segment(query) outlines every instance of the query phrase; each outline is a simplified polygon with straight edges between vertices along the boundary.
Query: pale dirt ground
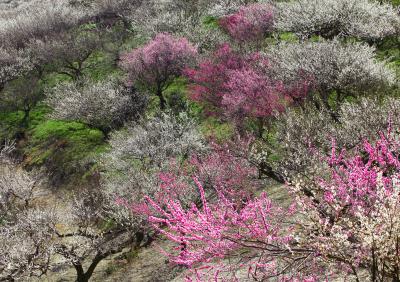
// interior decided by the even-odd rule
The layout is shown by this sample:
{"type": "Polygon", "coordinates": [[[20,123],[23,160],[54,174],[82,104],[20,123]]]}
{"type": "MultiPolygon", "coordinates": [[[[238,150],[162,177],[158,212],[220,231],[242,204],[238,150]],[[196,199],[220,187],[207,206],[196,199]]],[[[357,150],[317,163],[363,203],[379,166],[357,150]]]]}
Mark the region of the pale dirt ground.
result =
{"type": "MultiPolygon", "coordinates": [[[[153,282],[172,281],[174,270],[167,264],[164,256],[159,254],[158,249],[154,246],[141,250],[136,258],[135,258],[130,262],[119,258],[118,254],[101,262],[96,269],[91,281],[96,281],[112,282],[116,281],[125,282],[153,282]]],[[[71,282],[75,281],[75,271],[67,265],[65,267],[61,268],[56,272],[49,273],[49,275],[35,281],[52,282],[71,282]]],[[[177,282],[184,280],[176,280],[177,282]]]]}

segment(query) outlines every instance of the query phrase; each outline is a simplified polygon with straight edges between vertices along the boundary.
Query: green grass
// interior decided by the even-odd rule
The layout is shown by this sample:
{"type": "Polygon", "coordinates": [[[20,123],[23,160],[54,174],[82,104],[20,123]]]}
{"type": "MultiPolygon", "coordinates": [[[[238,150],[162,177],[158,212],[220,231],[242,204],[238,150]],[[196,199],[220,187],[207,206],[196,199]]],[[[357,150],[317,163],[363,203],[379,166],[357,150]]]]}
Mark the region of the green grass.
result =
{"type": "Polygon", "coordinates": [[[122,71],[114,64],[112,56],[102,51],[99,51],[92,54],[85,63],[88,67],[83,70],[85,76],[90,78],[95,81],[100,81],[108,79],[111,77],[115,77],[122,76],[122,71]]]}
{"type": "Polygon", "coordinates": [[[16,112],[0,112],[0,143],[1,143],[5,140],[10,140],[15,139],[19,132],[21,132],[21,127],[20,127],[22,120],[23,116],[23,112],[22,111],[18,111],[16,112]]]}
{"type": "Polygon", "coordinates": [[[210,117],[206,119],[201,123],[200,129],[204,136],[208,138],[214,138],[216,141],[221,142],[227,141],[231,139],[233,137],[234,133],[234,128],[233,124],[220,122],[217,118],[211,117],[210,117]]]}
{"type": "Polygon", "coordinates": [[[219,19],[213,16],[205,16],[203,20],[203,25],[204,27],[212,29],[216,29],[220,27],[218,22],[219,20],[219,19]]]}
{"type": "Polygon", "coordinates": [[[24,149],[25,157],[26,155],[25,164],[29,167],[36,167],[45,166],[49,173],[56,178],[61,178],[72,175],[79,176],[83,176],[90,168],[94,164],[91,160],[106,150],[106,145],[103,133],[96,129],[89,128],[88,126],[78,122],[72,122],[48,120],[39,124],[31,130],[27,145],[24,149]]]}
{"type": "Polygon", "coordinates": [[[27,130],[35,128],[39,124],[43,122],[47,119],[46,117],[50,110],[49,108],[43,105],[39,105],[33,109],[30,113],[28,121],[28,127],[26,128],[22,127],[22,122],[24,114],[22,111],[0,112],[0,140],[11,140],[17,138],[18,135],[23,135],[27,130]]]}
{"type": "Polygon", "coordinates": [[[294,42],[298,42],[299,40],[298,36],[295,36],[297,35],[291,32],[283,32],[279,34],[279,36],[282,41],[296,43],[294,42]]]}

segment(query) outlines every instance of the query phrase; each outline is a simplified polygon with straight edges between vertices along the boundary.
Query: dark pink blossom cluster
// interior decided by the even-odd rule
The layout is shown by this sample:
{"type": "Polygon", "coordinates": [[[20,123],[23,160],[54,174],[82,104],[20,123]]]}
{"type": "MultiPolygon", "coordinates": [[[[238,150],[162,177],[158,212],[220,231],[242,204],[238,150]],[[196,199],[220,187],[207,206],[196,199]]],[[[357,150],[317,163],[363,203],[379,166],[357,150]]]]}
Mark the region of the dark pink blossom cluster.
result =
{"type": "Polygon", "coordinates": [[[189,43],[188,39],[182,38],[177,38],[167,33],[160,33],[151,41],[142,47],[133,50],[125,54],[121,58],[121,67],[127,71],[128,75],[128,84],[140,84],[155,94],[160,98],[160,105],[161,109],[165,109],[166,105],[166,101],[163,92],[177,77],[181,76],[185,68],[189,67],[195,60],[197,55],[197,51],[195,47],[189,43]]]}
{"type": "Polygon", "coordinates": [[[375,144],[371,144],[367,139],[363,142],[361,152],[354,157],[346,158],[346,151],[342,151],[338,154],[336,150],[334,141],[331,157],[328,164],[331,166],[330,177],[328,180],[321,180],[320,185],[324,192],[324,204],[328,205],[335,210],[335,214],[343,216],[344,211],[351,213],[361,212],[362,213],[369,213],[372,209],[376,208],[377,191],[377,187],[380,183],[385,187],[387,195],[390,196],[392,189],[393,179],[398,177],[400,170],[400,162],[399,158],[400,150],[400,144],[394,137],[390,131],[386,135],[381,133],[380,138],[375,144]]]}
{"type": "Polygon", "coordinates": [[[237,13],[222,18],[219,22],[222,28],[235,40],[239,42],[246,42],[260,40],[264,38],[264,36],[273,30],[274,20],[274,10],[272,6],[267,4],[252,4],[247,6],[241,7],[237,13]]]}
{"type": "Polygon", "coordinates": [[[266,118],[284,110],[286,106],[294,101],[298,101],[305,97],[309,91],[311,84],[308,79],[286,87],[282,82],[275,79],[270,75],[270,66],[268,58],[259,53],[255,53],[248,55],[240,55],[231,48],[229,44],[224,44],[214,53],[212,58],[204,60],[197,69],[190,69],[185,72],[193,84],[191,87],[192,98],[206,105],[206,109],[207,113],[231,118],[238,124],[242,123],[246,118],[266,118]]]}
{"type": "Polygon", "coordinates": [[[246,63],[245,59],[239,54],[233,50],[229,44],[225,43],[218,48],[211,57],[203,60],[196,69],[188,69],[184,72],[192,83],[190,87],[191,97],[194,101],[200,102],[204,104],[208,114],[222,115],[222,100],[226,91],[225,84],[229,79],[229,71],[239,70],[245,67],[246,63]]]}
{"type": "MultiPolygon", "coordinates": [[[[201,263],[208,263],[221,260],[245,246],[260,244],[278,251],[285,247],[292,239],[290,234],[282,234],[282,229],[276,221],[288,212],[274,206],[264,192],[254,200],[248,200],[242,208],[227,198],[222,191],[218,191],[218,201],[210,202],[206,199],[204,189],[198,180],[194,179],[201,196],[201,208],[193,204],[188,208],[184,208],[179,200],[173,197],[164,197],[163,202],[156,202],[150,198],[146,199],[153,214],[149,216],[149,220],[159,232],[176,244],[175,252],[167,254],[173,263],[193,267],[201,263]],[[167,228],[160,228],[160,226],[167,226],[167,228]]],[[[274,262],[262,261],[249,261],[247,267],[265,272],[274,271],[274,262]]]]}

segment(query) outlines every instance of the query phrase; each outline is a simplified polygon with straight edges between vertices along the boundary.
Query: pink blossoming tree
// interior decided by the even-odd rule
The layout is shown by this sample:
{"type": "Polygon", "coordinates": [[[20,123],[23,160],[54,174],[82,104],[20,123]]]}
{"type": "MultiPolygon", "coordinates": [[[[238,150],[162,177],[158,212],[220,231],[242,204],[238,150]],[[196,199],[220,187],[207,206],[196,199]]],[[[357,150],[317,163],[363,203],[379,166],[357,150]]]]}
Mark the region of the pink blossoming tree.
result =
{"type": "Polygon", "coordinates": [[[341,276],[352,275],[360,282],[360,272],[368,271],[370,281],[400,280],[400,220],[398,216],[400,211],[399,154],[400,144],[395,135],[389,131],[386,135],[382,134],[376,143],[364,142],[359,151],[352,155],[342,151],[339,155],[333,145],[332,156],[327,160],[328,168],[323,175],[315,177],[314,187],[302,187],[302,181],[294,182],[290,188],[295,197],[295,203],[285,208],[277,206],[264,193],[253,199],[245,199],[239,204],[227,197],[226,190],[216,187],[217,194],[215,198],[209,200],[202,185],[195,176],[194,181],[199,189],[201,204],[183,205],[172,193],[168,193],[161,199],[146,198],[148,219],[157,230],[177,245],[174,250],[166,254],[172,262],[187,267],[194,272],[189,275],[188,281],[197,280],[227,278],[239,281],[246,275],[258,281],[276,277],[281,281],[318,281],[330,275],[338,275],[330,272],[330,266],[340,267],[341,276]],[[205,278],[204,273],[211,270],[214,276],[205,278]]]}
{"type": "Polygon", "coordinates": [[[224,44],[216,51],[211,59],[207,59],[200,63],[198,69],[190,69],[185,72],[193,84],[191,87],[192,99],[201,103],[206,106],[206,113],[233,120],[240,130],[247,118],[258,120],[259,128],[259,134],[262,134],[265,119],[275,115],[275,114],[284,110],[285,106],[295,101],[299,102],[306,96],[309,90],[310,80],[305,79],[288,86],[284,86],[281,81],[277,80],[270,75],[271,66],[267,57],[258,53],[254,53],[249,55],[242,55],[234,51],[228,44],[224,44]]]}
{"type": "Polygon", "coordinates": [[[328,161],[330,168],[327,177],[321,177],[311,190],[313,195],[305,197],[303,193],[304,188],[300,182],[296,182],[295,190],[301,203],[299,211],[308,219],[303,226],[301,244],[306,245],[317,251],[325,262],[339,264],[356,277],[357,281],[361,281],[359,275],[362,269],[368,270],[372,281],[384,281],[388,279],[399,282],[400,274],[400,220],[398,216],[400,209],[400,163],[399,159],[400,145],[396,135],[389,131],[385,136],[382,132],[379,139],[375,144],[365,141],[361,146],[361,150],[354,157],[348,157],[345,151],[338,153],[333,146],[332,157],[328,161]]]}
{"type": "Polygon", "coordinates": [[[139,84],[158,96],[160,100],[160,105],[161,109],[165,109],[166,105],[166,101],[163,93],[171,84],[176,78],[180,76],[185,68],[189,67],[191,63],[195,60],[197,53],[196,48],[189,43],[185,38],[176,38],[166,33],[160,33],[151,41],[142,47],[134,50],[126,54],[121,57],[121,65],[128,73],[130,82],[139,84]]]}
{"type": "Polygon", "coordinates": [[[225,108],[226,112],[225,114],[234,121],[237,125],[241,125],[246,118],[250,118],[257,119],[259,123],[259,134],[262,134],[264,122],[265,118],[270,117],[279,112],[283,111],[285,107],[285,99],[283,85],[280,83],[270,79],[264,74],[253,68],[244,68],[239,70],[235,70],[228,72],[229,77],[228,81],[224,84],[226,93],[225,91],[223,98],[222,103],[225,108]]]}
{"type": "Polygon", "coordinates": [[[190,87],[191,97],[193,100],[201,103],[205,106],[206,113],[210,115],[222,115],[222,101],[225,90],[224,83],[229,79],[228,72],[230,71],[242,69],[246,64],[245,60],[237,53],[233,50],[229,44],[225,43],[218,48],[211,57],[201,61],[197,69],[188,69],[185,71],[186,75],[192,83],[190,87]]]}
{"type": "Polygon", "coordinates": [[[273,30],[274,18],[274,11],[272,6],[267,4],[249,4],[251,5],[244,6],[239,9],[239,11],[234,14],[222,18],[219,22],[222,28],[235,40],[240,43],[243,43],[253,41],[258,41],[262,40],[265,36],[273,30]]]}

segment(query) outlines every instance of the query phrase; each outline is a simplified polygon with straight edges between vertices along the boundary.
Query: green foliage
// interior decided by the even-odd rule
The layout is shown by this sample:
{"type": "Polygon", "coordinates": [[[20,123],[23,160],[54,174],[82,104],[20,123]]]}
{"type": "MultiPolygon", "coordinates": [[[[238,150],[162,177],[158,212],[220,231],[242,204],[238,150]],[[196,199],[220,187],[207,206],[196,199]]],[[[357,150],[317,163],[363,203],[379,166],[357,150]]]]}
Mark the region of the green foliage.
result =
{"type": "Polygon", "coordinates": [[[88,23],[81,25],[79,28],[79,30],[84,31],[96,30],[97,28],[97,24],[95,23],[88,23]]]}
{"type": "Polygon", "coordinates": [[[187,81],[185,78],[181,77],[179,77],[172,82],[164,92],[167,98],[170,93],[177,93],[175,92],[185,93],[187,89],[187,81]]]}
{"type": "Polygon", "coordinates": [[[51,72],[47,74],[42,78],[42,83],[44,88],[51,88],[55,87],[59,83],[72,81],[72,79],[68,76],[64,74],[60,74],[52,72],[51,72]]]}
{"type": "Polygon", "coordinates": [[[76,122],[67,122],[61,121],[49,120],[42,124],[41,124],[34,129],[32,137],[32,142],[45,142],[52,138],[66,138],[72,140],[80,140],[84,135],[86,140],[87,141],[96,141],[103,137],[101,134],[101,132],[93,129],[89,129],[86,125],[76,122]]]}
{"type": "MultiPolygon", "coordinates": [[[[22,111],[13,111],[9,112],[5,111],[6,112],[0,112],[0,141],[6,140],[10,140],[15,139],[23,135],[26,129],[22,127],[22,125],[24,114],[22,111]]],[[[32,129],[39,124],[46,120],[46,115],[50,112],[49,108],[43,105],[35,107],[30,113],[28,121],[28,129],[32,129]]]]}
{"type": "Polygon", "coordinates": [[[282,159],[282,156],[284,152],[283,149],[279,143],[277,139],[277,134],[276,130],[273,126],[269,131],[264,133],[263,138],[263,142],[264,150],[267,154],[267,162],[272,164],[282,159]]]}
{"type": "Polygon", "coordinates": [[[287,42],[298,42],[299,40],[298,35],[297,37],[294,33],[290,32],[283,32],[279,34],[280,41],[281,40],[287,42]]]}
{"type": "Polygon", "coordinates": [[[92,165],[91,158],[105,151],[106,147],[103,133],[78,122],[69,122],[49,120],[47,118],[50,109],[43,104],[34,108],[30,113],[28,127],[22,127],[21,124],[24,115],[22,111],[6,112],[0,113],[0,141],[16,139],[24,140],[19,147],[20,152],[25,156],[25,160],[24,164],[28,167],[38,167],[45,166],[49,174],[56,180],[61,180],[65,177],[75,174],[83,176],[85,172],[89,171],[92,165]]]}
{"type": "Polygon", "coordinates": [[[323,40],[323,38],[321,36],[317,35],[312,35],[310,39],[311,42],[319,42],[323,40]]]}
{"type": "Polygon", "coordinates": [[[205,16],[203,20],[203,24],[205,27],[213,29],[214,28],[219,28],[218,18],[211,16],[205,16]]]}
{"type": "Polygon", "coordinates": [[[134,31],[135,36],[128,37],[122,45],[121,48],[121,53],[127,52],[129,51],[140,47],[147,43],[149,40],[149,38],[139,33],[136,33],[136,31],[134,31]]]}
{"type": "Polygon", "coordinates": [[[47,119],[48,114],[51,112],[51,109],[45,105],[39,105],[33,109],[30,113],[29,118],[29,128],[30,130],[33,129],[40,124],[46,121],[47,119]]]}
{"type": "Polygon", "coordinates": [[[395,6],[400,6],[400,0],[390,0],[390,3],[395,6]]]}
{"type": "Polygon", "coordinates": [[[187,98],[186,99],[187,87],[187,83],[186,79],[182,78],[177,78],[164,92],[164,94],[167,100],[169,107],[173,113],[177,114],[184,111],[187,111],[189,102],[187,98]]]}
{"type": "Polygon", "coordinates": [[[379,59],[388,61],[388,66],[394,69],[396,72],[397,77],[399,77],[400,75],[400,37],[389,37],[381,42],[378,46],[377,54],[379,59]]]}

